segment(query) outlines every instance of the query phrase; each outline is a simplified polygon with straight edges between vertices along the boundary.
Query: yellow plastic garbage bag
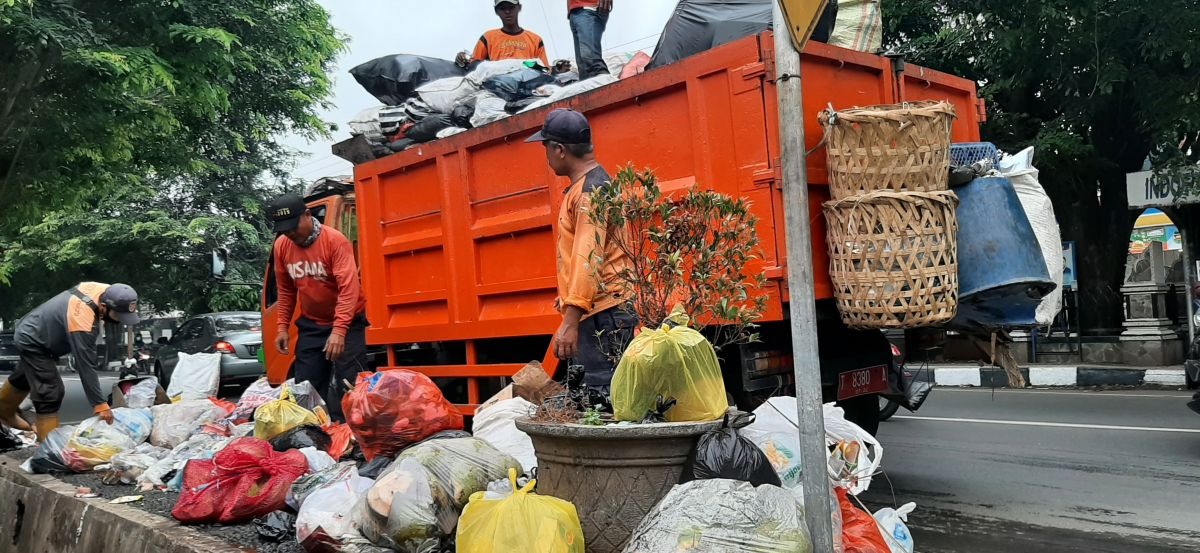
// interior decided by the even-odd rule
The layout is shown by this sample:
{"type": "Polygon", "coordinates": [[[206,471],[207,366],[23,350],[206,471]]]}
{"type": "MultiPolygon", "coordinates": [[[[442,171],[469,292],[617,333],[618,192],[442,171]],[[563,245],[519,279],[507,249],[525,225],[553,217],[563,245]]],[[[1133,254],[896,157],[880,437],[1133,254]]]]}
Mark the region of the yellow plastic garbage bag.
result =
{"type": "Polygon", "coordinates": [[[622,357],[616,370],[611,385],[611,396],[615,418],[622,421],[641,421],[648,413],[655,410],[657,397],[677,399],[677,404],[666,411],[665,417],[668,422],[686,422],[719,420],[729,408],[720,367],[713,346],[703,335],[687,326],[689,319],[678,307],[670,320],[679,324],[673,328],[666,324],[656,330],[645,330],[634,338],[622,357]]]}
{"type": "Polygon", "coordinates": [[[254,437],[264,440],[269,440],[298,426],[305,425],[311,425],[320,426],[320,421],[315,413],[299,405],[292,396],[290,388],[284,386],[279,400],[272,401],[262,405],[254,413],[255,422],[254,431],[254,437]]]}
{"type": "Polygon", "coordinates": [[[537,481],[531,481],[523,488],[517,489],[516,469],[509,469],[509,480],[514,492],[510,495],[491,491],[473,493],[459,521],[456,540],[458,553],[500,553],[523,552],[554,553],[585,553],[584,538],[580,520],[574,505],[561,499],[530,493],[537,481]]]}

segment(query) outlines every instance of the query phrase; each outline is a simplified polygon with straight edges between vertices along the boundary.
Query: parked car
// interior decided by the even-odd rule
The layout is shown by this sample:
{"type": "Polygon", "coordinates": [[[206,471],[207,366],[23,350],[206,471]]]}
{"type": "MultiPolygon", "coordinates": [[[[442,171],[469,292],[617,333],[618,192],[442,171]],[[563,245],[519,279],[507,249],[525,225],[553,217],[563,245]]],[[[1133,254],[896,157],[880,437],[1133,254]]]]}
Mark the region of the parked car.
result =
{"type": "Polygon", "coordinates": [[[221,353],[221,385],[238,384],[256,380],[265,374],[263,366],[257,357],[262,344],[261,317],[258,312],[223,312],[200,315],[187,320],[175,331],[169,341],[158,350],[154,366],[155,374],[164,388],[168,387],[178,362],[180,353],[221,353]]]}
{"type": "Polygon", "coordinates": [[[11,371],[15,370],[19,359],[19,351],[16,347],[13,331],[0,332],[0,370],[7,371],[11,371]]]}

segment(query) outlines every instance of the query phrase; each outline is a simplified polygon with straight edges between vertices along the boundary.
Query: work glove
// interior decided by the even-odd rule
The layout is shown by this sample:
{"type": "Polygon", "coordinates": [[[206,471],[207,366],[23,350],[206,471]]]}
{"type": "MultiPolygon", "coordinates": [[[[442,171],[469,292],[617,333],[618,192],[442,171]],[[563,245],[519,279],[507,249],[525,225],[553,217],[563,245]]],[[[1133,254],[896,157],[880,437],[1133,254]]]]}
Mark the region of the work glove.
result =
{"type": "Polygon", "coordinates": [[[110,407],[106,402],[96,406],[93,413],[105,422],[111,426],[114,422],[114,417],[110,407]]]}

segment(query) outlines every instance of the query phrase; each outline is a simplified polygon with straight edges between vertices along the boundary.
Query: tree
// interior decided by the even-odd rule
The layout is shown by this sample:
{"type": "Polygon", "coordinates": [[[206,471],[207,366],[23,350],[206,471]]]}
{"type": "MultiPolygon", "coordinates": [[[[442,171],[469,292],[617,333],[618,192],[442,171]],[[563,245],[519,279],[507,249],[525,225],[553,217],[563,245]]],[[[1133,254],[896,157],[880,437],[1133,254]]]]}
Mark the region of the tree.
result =
{"type": "Polygon", "coordinates": [[[0,0],[0,205],[6,206],[0,227],[0,318],[16,316],[45,296],[85,278],[129,282],[156,308],[196,311],[215,307],[253,307],[254,291],[216,288],[206,283],[208,249],[229,245],[234,251],[232,271],[249,280],[258,280],[272,234],[263,222],[263,201],[278,192],[288,154],[277,140],[285,134],[325,135],[330,129],[316,114],[330,93],[329,69],[343,42],[315,0],[171,0],[0,0]]]}
{"type": "Polygon", "coordinates": [[[886,46],[905,53],[912,62],[976,80],[989,107],[989,122],[983,127],[984,138],[1009,151],[1035,145],[1042,183],[1053,200],[1065,240],[1076,240],[1079,256],[1080,300],[1085,327],[1110,331],[1120,327],[1122,318],[1120,289],[1133,214],[1127,208],[1125,173],[1141,170],[1147,159],[1159,167],[1190,162],[1178,146],[1200,129],[1200,39],[1200,2],[1185,0],[1138,2],[1131,0],[1057,0],[1051,1],[947,0],[883,0],[886,46]]]}

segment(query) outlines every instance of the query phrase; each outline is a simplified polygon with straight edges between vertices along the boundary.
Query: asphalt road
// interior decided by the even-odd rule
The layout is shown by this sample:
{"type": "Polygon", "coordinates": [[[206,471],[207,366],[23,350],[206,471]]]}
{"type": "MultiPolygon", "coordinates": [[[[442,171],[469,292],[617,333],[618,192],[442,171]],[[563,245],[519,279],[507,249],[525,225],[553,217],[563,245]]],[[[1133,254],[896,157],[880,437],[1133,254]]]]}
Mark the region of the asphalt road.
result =
{"type": "Polygon", "coordinates": [[[1200,417],[1184,406],[1191,393],[1135,390],[1109,392],[980,390],[938,388],[918,414],[903,412],[880,427],[879,438],[884,447],[883,467],[888,478],[877,477],[863,497],[872,508],[915,500],[919,507],[908,519],[918,553],[999,552],[1179,553],[1200,551],[1200,525],[1195,513],[1200,512],[1200,417]]]}

